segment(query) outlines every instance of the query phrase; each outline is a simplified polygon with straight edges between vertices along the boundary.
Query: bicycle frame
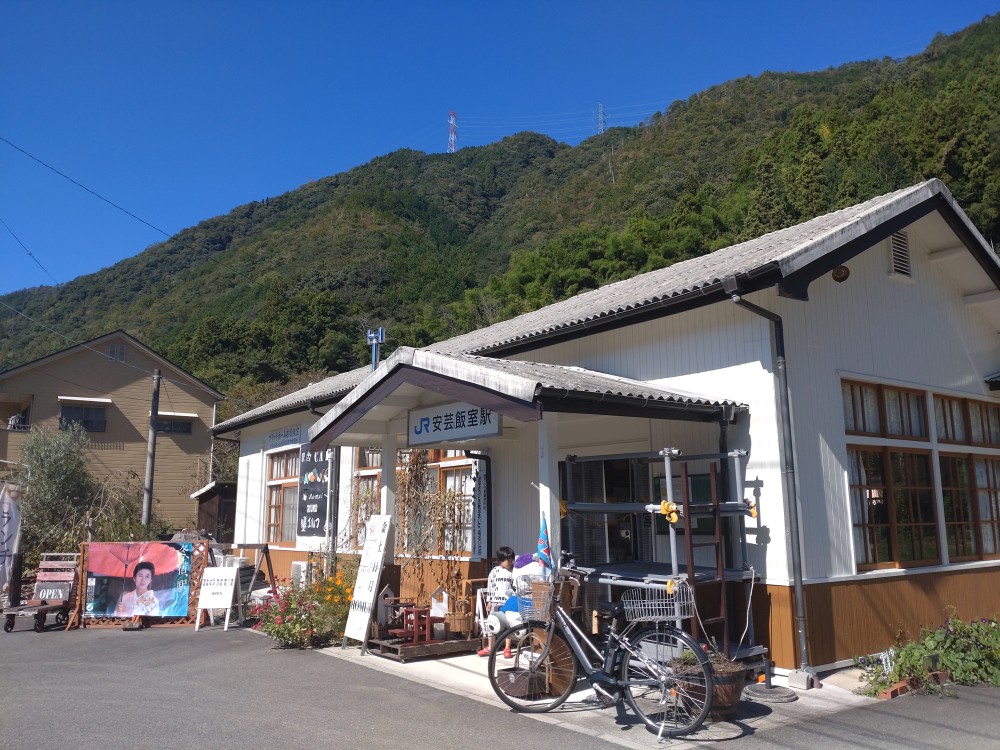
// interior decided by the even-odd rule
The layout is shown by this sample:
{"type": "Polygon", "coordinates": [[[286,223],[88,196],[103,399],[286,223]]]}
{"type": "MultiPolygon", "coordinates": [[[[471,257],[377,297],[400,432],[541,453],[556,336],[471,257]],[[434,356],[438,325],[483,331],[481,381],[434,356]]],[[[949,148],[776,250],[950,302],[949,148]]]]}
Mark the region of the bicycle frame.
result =
{"type": "MultiPolygon", "coordinates": [[[[612,690],[617,690],[626,684],[616,675],[616,660],[622,649],[641,661],[656,677],[658,683],[663,681],[669,676],[663,667],[640,650],[634,648],[626,636],[637,627],[635,623],[628,623],[619,634],[616,623],[612,622],[609,639],[603,652],[594,645],[590,638],[570,616],[561,605],[554,601],[552,605],[552,619],[546,629],[550,631],[557,625],[561,628],[564,637],[593,688],[602,696],[617,700],[617,696],[612,694],[612,690]]],[[[549,639],[538,658],[544,659],[552,645],[549,639]]]]}

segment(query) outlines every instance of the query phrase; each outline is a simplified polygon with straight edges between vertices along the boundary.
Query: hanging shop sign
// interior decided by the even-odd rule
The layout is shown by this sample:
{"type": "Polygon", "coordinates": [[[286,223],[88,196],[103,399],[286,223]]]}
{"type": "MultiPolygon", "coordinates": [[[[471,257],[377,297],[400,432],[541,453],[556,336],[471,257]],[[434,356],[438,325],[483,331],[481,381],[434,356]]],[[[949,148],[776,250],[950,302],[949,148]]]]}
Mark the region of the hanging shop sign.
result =
{"type": "Polygon", "coordinates": [[[488,409],[461,402],[457,402],[422,409],[412,410],[408,413],[408,423],[407,442],[410,447],[499,435],[501,415],[488,409]]]}
{"type": "Polygon", "coordinates": [[[308,444],[300,453],[299,499],[297,532],[299,536],[307,537],[326,536],[327,499],[329,493],[330,459],[331,451],[327,450],[313,451],[308,449],[308,444]]]}
{"type": "Polygon", "coordinates": [[[489,521],[487,516],[488,488],[489,475],[486,469],[486,461],[475,461],[476,468],[474,476],[473,496],[472,537],[472,559],[485,559],[489,554],[486,543],[487,535],[487,525],[489,521]]]}

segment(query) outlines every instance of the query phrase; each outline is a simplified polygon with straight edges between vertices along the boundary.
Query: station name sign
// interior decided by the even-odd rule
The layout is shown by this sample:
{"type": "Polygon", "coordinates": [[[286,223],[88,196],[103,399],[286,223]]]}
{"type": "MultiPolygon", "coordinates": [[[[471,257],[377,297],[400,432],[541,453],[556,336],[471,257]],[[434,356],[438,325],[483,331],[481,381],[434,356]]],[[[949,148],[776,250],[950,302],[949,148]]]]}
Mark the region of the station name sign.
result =
{"type": "Polygon", "coordinates": [[[459,402],[412,410],[408,413],[407,445],[410,447],[499,435],[501,415],[491,410],[465,403],[459,402]]]}

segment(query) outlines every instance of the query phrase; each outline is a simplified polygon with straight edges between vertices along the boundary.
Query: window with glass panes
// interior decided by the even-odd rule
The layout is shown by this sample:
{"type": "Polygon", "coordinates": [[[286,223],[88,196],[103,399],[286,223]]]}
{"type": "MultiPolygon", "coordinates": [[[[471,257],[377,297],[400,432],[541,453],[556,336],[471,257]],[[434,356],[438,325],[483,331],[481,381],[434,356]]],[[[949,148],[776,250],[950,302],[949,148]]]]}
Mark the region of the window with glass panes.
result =
{"type": "Polygon", "coordinates": [[[443,554],[470,555],[472,551],[473,483],[472,465],[467,464],[460,465],[442,465],[439,469],[439,487],[445,498],[445,517],[441,526],[443,554]]]}
{"type": "Polygon", "coordinates": [[[348,542],[352,550],[359,551],[364,547],[366,524],[371,515],[379,513],[381,508],[380,481],[379,472],[356,475],[353,482],[351,511],[348,542]]]}
{"type": "Polygon", "coordinates": [[[1000,457],[975,455],[1000,446],[1000,405],[976,400],[933,394],[932,410],[937,444],[932,444],[927,419],[927,393],[893,386],[844,380],[842,386],[845,432],[866,444],[848,444],[848,476],[856,564],[861,569],[937,564],[942,558],[942,543],[950,561],[957,562],[1000,556],[1000,457]],[[934,460],[942,483],[940,503],[934,492],[934,460]],[[937,515],[941,511],[945,536],[938,538],[937,515]]]}
{"type": "Polygon", "coordinates": [[[268,454],[267,509],[265,521],[267,542],[273,544],[294,544],[296,540],[296,524],[298,505],[298,485],[299,449],[268,454]]]}

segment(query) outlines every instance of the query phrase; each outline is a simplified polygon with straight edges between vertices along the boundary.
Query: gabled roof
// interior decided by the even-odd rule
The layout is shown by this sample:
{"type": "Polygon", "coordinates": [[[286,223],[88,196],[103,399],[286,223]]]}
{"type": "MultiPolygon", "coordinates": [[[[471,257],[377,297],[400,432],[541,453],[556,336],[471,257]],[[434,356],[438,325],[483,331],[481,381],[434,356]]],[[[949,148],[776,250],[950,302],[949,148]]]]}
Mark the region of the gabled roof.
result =
{"type": "MultiPolygon", "coordinates": [[[[557,341],[570,339],[712,304],[742,294],[777,286],[780,294],[806,300],[809,283],[925,215],[937,210],[994,286],[1000,290],[1000,262],[941,181],[934,179],[756,238],[597,289],[490,326],[429,345],[425,350],[451,355],[474,354],[498,357],[530,350],[557,341]]],[[[315,402],[332,403],[347,393],[370,372],[367,367],[326,380],[221,424],[229,431],[279,414],[303,409],[310,398],[315,402]]]]}
{"type": "Polygon", "coordinates": [[[428,346],[431,350],[447,353],[508,354],[537,347],[554,339],[562,340],[718,302],[736,293],[747,293],[778,285],[784,295],[804,299],[810,282],[933,210],[939,210],[993,281],[1000,288],[1000,262],[941,181],[934,179],[751,240],[593,290],[496,324],[428,346]]]}
{"type": "Polygon", "coordinates": [[[381,405],[385,398],[402,387],[411,386],[434,392],[444,397],[483,406],[523,421],[538,420],[544,411],[705,421],[731,420],[744,407],[734,401],[718,401],[681,391],[659,388],[652,384],[575,367],[456,354],[449,355],[401,346],[309,429],[309,437],[315,447],[321,449],[337,436],[348,430],[367,436],[369,431],[354,427],[371,416],[386,422],[405,413],[410,403],[381,405]],[[383,414],[373,414],[380,407],[383,414]]]}
{"type": "Polygon", "coordinates": [[[85,350],[91,350],[103,357],[107,357],[109,352],[98,349],[114,338],[121,338],[126,340],[128,344],[140,350],[164,368],[173,372],[210,394],[216,401],[223,400],[225,396],[213,388],[156,352],[131,335],[119,329],[82,343],[78,343],[48,355],[10,369],[0,373],[0,380],[13,375],[19,375],[50,363],[69,355],[85,350]]]}
{"type": "Polygon", "coordinates": [[[365,367],[335,375],[267,403],[216,425],[211,431],[216,435],[220,435],[273,419],[279,416],[308,410],[335,402],[349,392],[371,372],[371,367],[365,367]]]}

